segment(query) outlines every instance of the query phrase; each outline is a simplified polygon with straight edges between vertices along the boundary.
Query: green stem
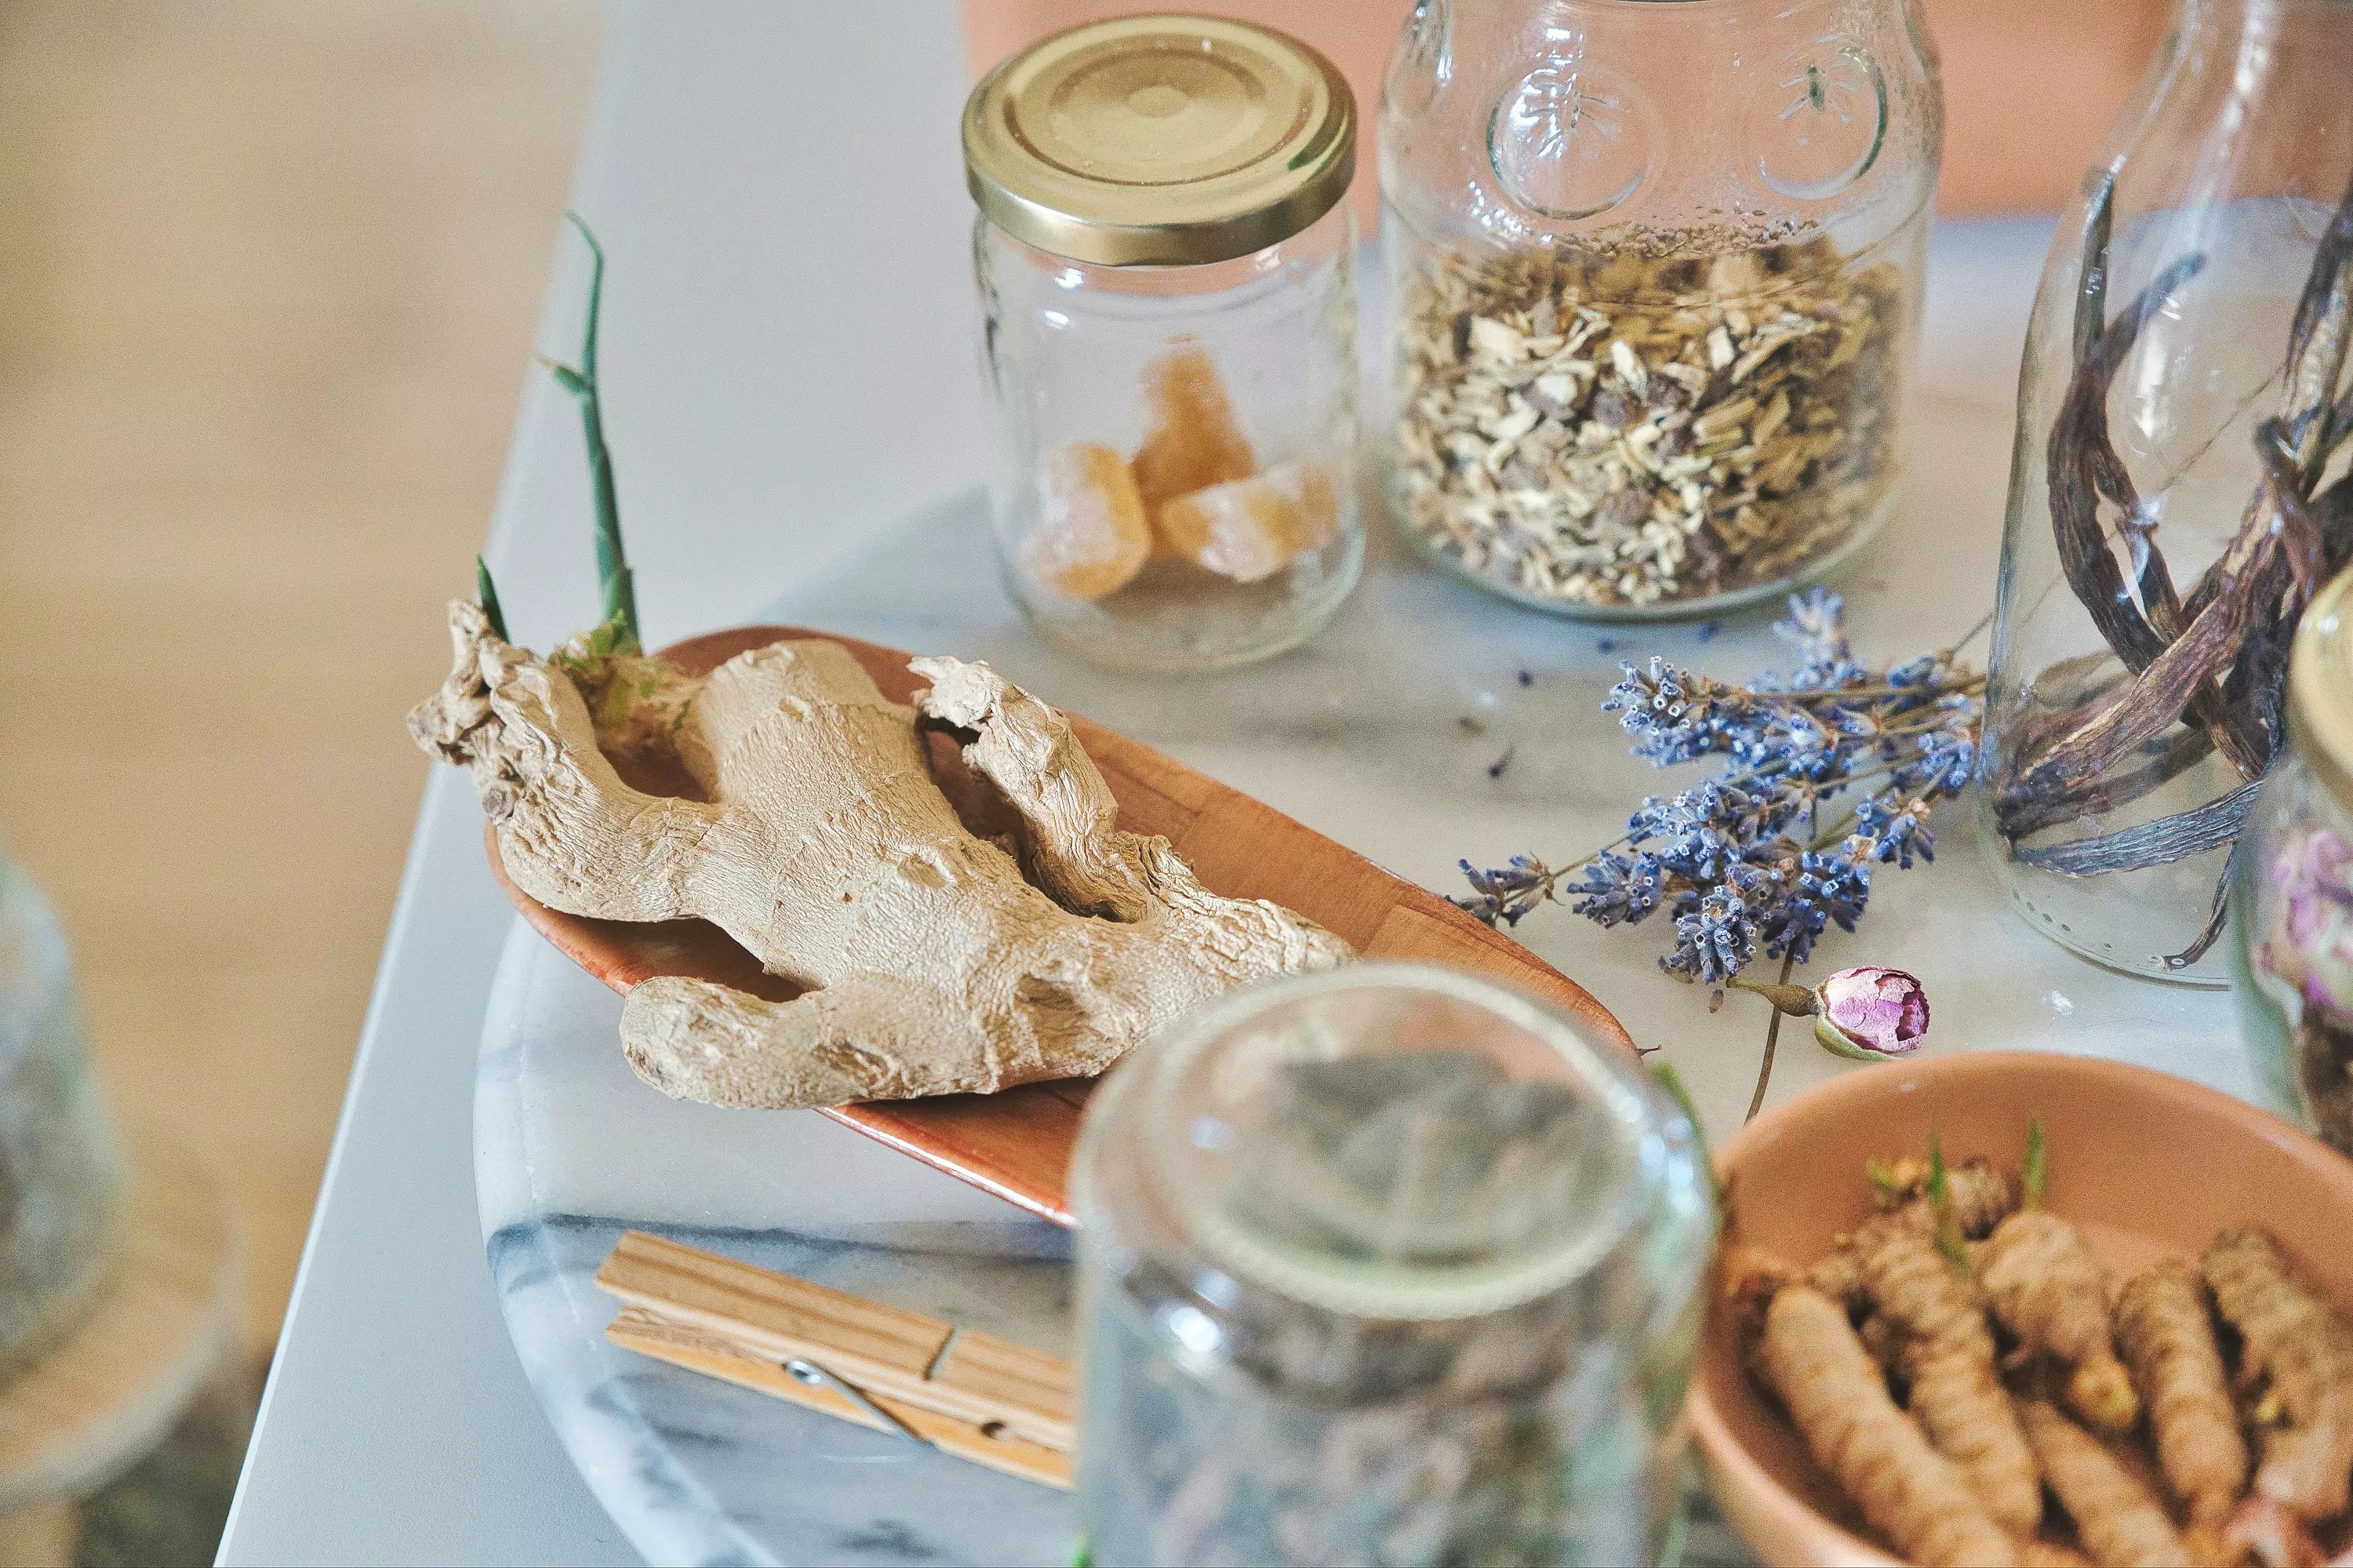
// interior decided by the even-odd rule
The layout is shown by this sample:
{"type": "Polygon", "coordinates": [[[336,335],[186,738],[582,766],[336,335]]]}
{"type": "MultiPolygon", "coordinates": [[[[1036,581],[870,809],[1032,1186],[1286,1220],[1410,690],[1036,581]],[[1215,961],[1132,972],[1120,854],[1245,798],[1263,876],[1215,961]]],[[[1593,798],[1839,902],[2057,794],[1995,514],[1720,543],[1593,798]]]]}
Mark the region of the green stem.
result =
{"type": "Polygon", "coordinates": [[[478,602],[484,612],[491,632],[501,641],[511,641],[501,606],[491,573],[483,557],[477,554],[477,577],[478,602]]]}
{"type": "Polygon", "coordinates": [[[641,648],[632,575],[623,547],[613,466],[602,423],[597,371],[597,350],[605,259],[600,244],[576,211],[565,214],[593,254],[583,342],[577,369],[550,363],[550,369],[579,404],[593,485],[596,512],[596,545],[604,622],[615,630],[615,652],[635,653],[641,648]]]}
{"type": "MultiPolygon", "coordinates": [[[[1784,1014],[1777,1006],[1771,1012],[1759,1072],[1750,1103],[1744,1118],[1744,1125],[1754,1120],[1760,1109],[1767,1092],[1776,1056],[1778,1041],[1784,1014]]],[[[1787,985],[1796,962],[1795,952],[1785,954],[1778,982],[1787,985]]]]}

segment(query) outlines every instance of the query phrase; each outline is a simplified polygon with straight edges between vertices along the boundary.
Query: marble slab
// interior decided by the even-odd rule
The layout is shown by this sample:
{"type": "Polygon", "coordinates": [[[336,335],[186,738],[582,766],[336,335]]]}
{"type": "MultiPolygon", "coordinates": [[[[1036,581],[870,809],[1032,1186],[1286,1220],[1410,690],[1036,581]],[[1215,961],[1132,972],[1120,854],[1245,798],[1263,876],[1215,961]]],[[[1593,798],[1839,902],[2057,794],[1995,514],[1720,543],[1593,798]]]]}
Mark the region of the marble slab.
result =
{"type": "MultiPolygon", "coordinates": [[[[1057,1351],[1068,1351],[1066,1237],[813,1114],[729,1112],[667,1101],[631,1076],[616,1044],[618,1001],[517,925],[504,953],[484,1031],[476,1105],[477,1174],[490,1260],[517,1350],[554,1425],[595,1491],[640,1551],[658,1562],[1066,1562],[1072,1532],[1062,1496],[608,1348],[600,1333],[614,1307],[588,1279],[621,1228],[639,1226],[1057,1351]]],[[[1633,763],[1599,703],[1623,659],[1658,652],[1713,672],[1741,673],[1783,662],[1767,608],[1692,626],[1600,627],[1531,615],[1420,567],[1377,524],[1364,585],[1331,629],[1303,649],[1253,669],[1172,682],[1101,672],[1053,652],[1026,630],[998,584],[978,492],[962,492],[903,521],[773,605],[765,617],[989,661],[1039,694],[1156,746],[1427,886],[1454,892],[1458,856],[1493,864],[1517,850],[1564,859],[1614,838],[1635,800],[1690,776],[1633,763]]],[[[1935,866],[1881,875],[1862,932],[1826,942],[1817,969],[1865,960],[1911,969],[1926,980],[1935,1011],[1929,1050],[2038,1048],[2127,1059],[2253,1097],[2224,994],[2122,978],[2067,955],[2010,913],[1959,813],[1947,813],[1935,866]]],[[[2011,430],[2004,355],[1960,330],[1948,292],[1942,339],[1933,309],[1914,450],[1896,520],[1842,577],[1858,652],[1875,660],[1950,643],[1989,605],[2011,430]]],[[[1604,931],[1550,909],[1520,927],[1527,945],[1587,987],[1679,1070],[1717,1137],[1737,1126],[1757,1074],[1763,1006],[1738,995],[1712,1015],[1705,992],[1662,976],[1656,927],[1604,931]]],[[[1855,1065],[1836,1061],[1792,1030],[1773,1078],[1774,1102],[1855,1065]]],[[[1704,1523],[1691,1559],[1730,1561],[1736,1545],[1704,1523]]],[[[1947,243],[1947,277],[1975,277],[1947,243]]]]}

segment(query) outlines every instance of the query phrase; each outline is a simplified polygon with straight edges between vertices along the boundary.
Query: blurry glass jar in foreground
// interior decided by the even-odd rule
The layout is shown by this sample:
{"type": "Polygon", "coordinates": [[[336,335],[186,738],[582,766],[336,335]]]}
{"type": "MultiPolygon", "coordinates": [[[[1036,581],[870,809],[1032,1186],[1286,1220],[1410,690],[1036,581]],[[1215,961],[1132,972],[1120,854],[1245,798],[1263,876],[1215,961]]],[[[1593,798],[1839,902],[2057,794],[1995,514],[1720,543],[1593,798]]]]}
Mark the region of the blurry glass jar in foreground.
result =
{"type": "Polygon", "coordinates": [[[1625,0],[1421,0],[1407,21],[1381,101],[1381,196],[1397,331],[1385,485],[1402,528],[1436,561],[1524,604],[1592,617],[1664,617],[1767,598],[1866,540],[1892,503],[1944,118],[1933,55],[1912,0],[1719,0],[1705,5],[1625,0]]]}
{"type": "Polygon", "coordinates": [[[2287,694],[2290,745],[2263,784],[2246,835],[2232,863],[2232,916],[2236,937],[2238,997],[2242,1033],[2275,1107],[2295,1112],[2337,1148],[2353,1156],[2353,570],[2337,578],[2307,609],[2295,638],[2287,694]]]}
{"type": "Polygon", "coordinates": [[[1098,1564],[1651,1563],[1676,1498],[1683,1436],[1679,1417],[1699,1312],[1694,1287],[1712,1245],[1713,1202],[1689,1124],[1620,1053],[1520,995],[1450,970],[1374,964],[1257,987],[1200,1012],[1121,1065],[1091,1106],[1073,1166],[1084,1361],[1078,1491],[1082,1528],[1098,1564]]]}
{"type": "Polygon", "coordinates": [[[47,899],[0,845],[0,1380],[39,1357],[79,1322],[117,1261],[121,1162],[109,1118],[92,1076],[66,939],[47,899]]]}
{"type": "Polygon", "coordinates": [[[1716,0],[1705,5],[1575,0],[1420,0],[1406,25],[1383,95],[1379,158],[1395,325],[1393,398],[1383,461],[1390,506],[1417,546],[1476,583],[1546,610],[1597,617],[1662,617],[1765,598],[1859,546],[1885,516],[1894,491],[1941,133],[1938,79],[1912,0],[1716,0]]]}
{"type": "Polygon", "coordinates": [[[1980,829],[2013,904],[2045,935],[2101,964],[2132,974],[2219,988],[2230,978],[2219,938],[2229,852],[2281,739],[2281,694],[2290,636],[2308,597],[2353,555],[2353,493],[2340,480],[2353,454],[2353,389],[2345,383],[2353,307],[2353,6],[2343,0],[2180,0],[2165,47],[2117,120],[2077,206],[2061,220],[2038,293],[2024,353],[1978,797],[1980,829]]]}
{"type": "Polygon", "coordinates": [[[1363,553],[1355,475],[1355,225],[1345,197],[1354,170],[1355,108],[1346,84],[1320,56],[1282,35],[1207,16],[1141,16],[1088,26],[1049,38],[997,68],[971,95],[963,123],[968,182],[981,210],[974,238],[987,370],[1003,430],[992,510],[1011,593],[1048,639],[1101,662],[1176,672],[1246,662],[1295,645],[1328,621],[1356,580],[1363,553]]]}

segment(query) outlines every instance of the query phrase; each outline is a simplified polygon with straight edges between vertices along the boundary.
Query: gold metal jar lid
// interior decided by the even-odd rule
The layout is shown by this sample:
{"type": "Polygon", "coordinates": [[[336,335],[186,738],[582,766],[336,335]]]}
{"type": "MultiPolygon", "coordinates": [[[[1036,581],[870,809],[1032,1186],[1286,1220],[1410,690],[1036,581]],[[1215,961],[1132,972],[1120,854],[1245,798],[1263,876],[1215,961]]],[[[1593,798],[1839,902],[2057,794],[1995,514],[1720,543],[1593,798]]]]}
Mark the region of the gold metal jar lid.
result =
{"type": "Polygon", "coordinates": [[[2353,568],[2348,568],[2323,588],[2305,611],[2296,631],[2290,664],[2286,723],[2299,757],[2337,799],[2353,810],[2353,568]]]}
{"type": "Polygon", "coordinates": [[[1244,256],[1302,232],[1343,199],[1355,171],[1356,105],[1345,79],[1323,56],[1287,36],[1232,20],[1188,15],[1149,15],[1085,25],[1047,38],[998,65],[975,90],[965,106],[962,131],[968,185],[986,217],[1008,234],[1057,256],[1113,266],[1201,264],[1244,256]]]}

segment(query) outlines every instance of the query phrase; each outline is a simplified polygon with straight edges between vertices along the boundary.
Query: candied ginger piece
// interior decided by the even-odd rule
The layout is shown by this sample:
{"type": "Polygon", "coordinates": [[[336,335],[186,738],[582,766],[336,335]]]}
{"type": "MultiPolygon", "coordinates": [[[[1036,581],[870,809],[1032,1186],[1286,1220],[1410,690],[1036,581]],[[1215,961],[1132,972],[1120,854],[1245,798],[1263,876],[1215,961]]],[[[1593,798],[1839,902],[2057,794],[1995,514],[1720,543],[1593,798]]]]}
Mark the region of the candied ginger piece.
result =
{"type": "Polygon", "coordinates": [[[1302,554],[1325,546],[1336,536],[1338,510],[1332,475],[1321,465],[1293,461],[1248,478],[1211,486],[1169,501],[1156,514],[1161,552],[1188,559],[1212,571],[1247,584],[1270,577],[1302,554]]]}
{"type": "Polygon", "coordinates": [[[1096,443],[1073,441],[1048,450],[1039,462],[1040,520],[1018,550],[1019,565],[1035,579],[1066,595],[1092,599],[1110,594],[1134,578],[1151,554],[1153,538],[1134,475],[1114,450],[1096,443]]]}
{"type": "Polygon", "coordinates": [[[1132,461],[1135,479],[1148,512],[1171,499],[1227,482],[1246,478],[1256,471],[1255,455],[1238,426],[1229,397],[1208,354],[1198,347],[1176,347],[1156,357],[1145,370],[1145,389],[1152,418],[1147,436],[1132,461]]]}

